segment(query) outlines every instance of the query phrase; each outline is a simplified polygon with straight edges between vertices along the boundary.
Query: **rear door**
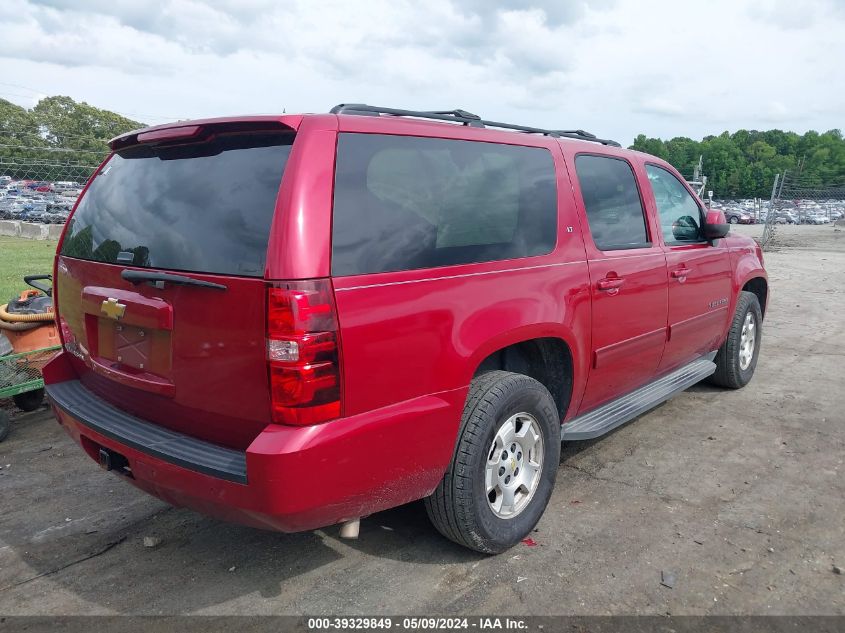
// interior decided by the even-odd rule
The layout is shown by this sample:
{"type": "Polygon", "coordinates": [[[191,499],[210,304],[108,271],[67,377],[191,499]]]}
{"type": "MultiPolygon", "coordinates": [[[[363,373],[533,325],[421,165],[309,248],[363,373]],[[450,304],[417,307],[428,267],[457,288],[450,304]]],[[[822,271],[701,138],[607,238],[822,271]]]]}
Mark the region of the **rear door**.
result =
{"type": "Polygon", "coordinates": [[[269,234],[282,176],[294,139],[291,129],[240,126],[235,129],[204,128],[187,141],[132,145],[118,150],[95,176],[72,217],[60,249],[57,267],[57,302],[66,344],[82,382],[97,396],[141,418],[214,443],[244,449],[270,419],[265,343],[265,264],[269,234]],[[179,275],[181,279],[161,278],[160,273],[179,275]]]}
{"type": "Polygon", "coordinates": [[[653,205],[659,221],[667,262],[669,302],[668,307],[668,341],[658,372],[665,373],[718,348],[729,321],[729,301],[732,290],[731,264],[728,250],[719,242],[712,244],[701,238],[700,229],[703,214],[701,204],[678,177],[663,166],[647,163],[645,167],[649,183],[648,201],[653,205]]]}
{"type": "Polygon", "coordinates": [[[653,227],[649,225],[633,166],[624,158],[609,155],[579,154],[574,159],[582,224],[590,230],[584,233],[591,286],[592,318],[591,367],[580,411],[584,412],[635,389],[650,380],[656,372],[664,347],[666,332],[667,298],[665,258],[659,243],[652,238],[653,227]]]}

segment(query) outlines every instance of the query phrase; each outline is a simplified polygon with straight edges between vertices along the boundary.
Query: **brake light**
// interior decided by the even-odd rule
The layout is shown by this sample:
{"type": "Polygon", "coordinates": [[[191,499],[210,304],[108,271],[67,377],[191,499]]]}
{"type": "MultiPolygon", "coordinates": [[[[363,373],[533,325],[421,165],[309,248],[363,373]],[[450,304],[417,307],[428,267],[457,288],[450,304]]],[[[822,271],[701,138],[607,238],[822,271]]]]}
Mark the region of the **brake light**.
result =
{"type": "Polygon", "coordinates": [[[145,143],[186,139],[196,137],[202,129],[201,126],[194,125],[192,126],[185,126],[162,129],[139,133],[137,139],[139,143],[145,143]]]}
{"type": "Polygon", "coordinates": [[[267,355],[269,370],[272,418],[275,423],[301,425],[320,423],[341,417],[340,370],[337,321],[331,285],[328,279],[302,281],[276,282],[267,290],[267,355]]]}

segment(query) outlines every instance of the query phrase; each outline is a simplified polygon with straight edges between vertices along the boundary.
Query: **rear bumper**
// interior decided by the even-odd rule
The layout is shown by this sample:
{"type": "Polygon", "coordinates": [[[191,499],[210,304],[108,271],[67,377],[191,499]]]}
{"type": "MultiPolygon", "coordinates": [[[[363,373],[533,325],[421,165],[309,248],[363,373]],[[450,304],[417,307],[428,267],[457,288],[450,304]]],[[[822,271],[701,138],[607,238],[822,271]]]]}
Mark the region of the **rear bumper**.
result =
{"type": "Polygon", "coordinates": [[[61,353],[44,370],[46,389],[57,419],[74,440],[95,460],[101,447],[119,453],[127,459],[132,474],[127,481],[173,505],[186,507],[221,519],[263,528],[291,532],[313,529],[373,513],[427,496],[436,487],[452,455],[466,389],[424,396],[359,415],[347,417],[321,425],[302,427],[268,425],[244,452],[221,447],[142,421],[100,400],[79,383],[68,362],[66,353],[61,353]]]}
{"type": "Polygon", "coordinates": [[[135,417],[103,401],[91,392],[77,380],[69,380],[45,386],[51,403],[64,414],[101,436],[106,437],[124,447],[131,448],[166,462],[217,478],[243,484],[247,484],[246,463],[246,453],[232,449],[222,447],[169,430],[135,417]]]}

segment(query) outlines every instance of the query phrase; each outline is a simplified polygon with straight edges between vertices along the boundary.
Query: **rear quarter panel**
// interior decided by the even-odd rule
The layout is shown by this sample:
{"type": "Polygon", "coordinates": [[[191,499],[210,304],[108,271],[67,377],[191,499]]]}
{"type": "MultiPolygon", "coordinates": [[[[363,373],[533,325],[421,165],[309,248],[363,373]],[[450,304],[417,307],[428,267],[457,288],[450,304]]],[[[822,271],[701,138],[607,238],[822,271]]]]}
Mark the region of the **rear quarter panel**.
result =
{"type": "MultiPolygon", "coordinates": [[[[545,263],[535,262],[524,267],[494,268],[488,264],[471,267],[483,269],[449,274],[400,280],[369,280],[369,284],[360,286],[361,278],[339,278],[334,281],[341,329],[345,384],[344,403],[346,415],[351,415],[422,395],[467,387],[478,365],[491,353],[516,342],[539,337],[563,338],[572,352],[576,378],[572,394],[581,394],[587,369],[585,362],[589,337],[589,301],[586,264],[579,262],[555,262],[544,256],[545,263]]],[[[402,276],[398,273],[377,275],[382,278],[402,276]]]]}

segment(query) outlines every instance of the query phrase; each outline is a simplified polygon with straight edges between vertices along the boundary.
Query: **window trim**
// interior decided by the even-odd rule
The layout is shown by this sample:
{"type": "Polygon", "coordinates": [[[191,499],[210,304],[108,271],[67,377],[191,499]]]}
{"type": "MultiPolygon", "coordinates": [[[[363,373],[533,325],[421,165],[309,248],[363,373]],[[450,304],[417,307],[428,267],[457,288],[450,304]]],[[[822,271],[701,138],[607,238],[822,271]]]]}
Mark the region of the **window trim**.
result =
{"type": "Polygon", "coordinates": [[[573,157],[573,166],[580,196],[580,200],[587,226],[587,232],[596,251],[603,253],[613,253],[621,251],[649,249],[655,247],[655,242],[648,212],[636,168],[633,163],[624,157],[598,152],[583,151],[575,153],[573,157]],[[583,189],[577,167],[577,159],[582,156],[591,156],[624,162],[631,170],[641,207],[647,241],[638,246],[621,246],[617,248],[611,248],[603,249],[596,243],[591,228],[589,220],[589,213],[583,195],[583,189]]]}
{"type": "MultiPolygon", "coordinates": [[[[680,178],[664,165],[659,164],[653,161],[648,160],[643,163],[646,174],[647,179],[649,177],[647,171],[649,166],[658,168],[674,177],[688,193],[698,208],[699,214],[699,229],[700,239],[695,241],[681,242],[667,242],[666,237],[663,233],[662,226],[660,232],[660,237],[662,244],[668,248],[672,248],[692,246],[699,246],[703,244],[709,245],[709,241],[701,233],[705,217],[705,212],[698,198],[683,178],[680,178]]],[[[660,214],[653,188],[649,179],[649,186],[654,203],[655,211],[658,222],[658,226],[660,226],[660,214]]]]}

